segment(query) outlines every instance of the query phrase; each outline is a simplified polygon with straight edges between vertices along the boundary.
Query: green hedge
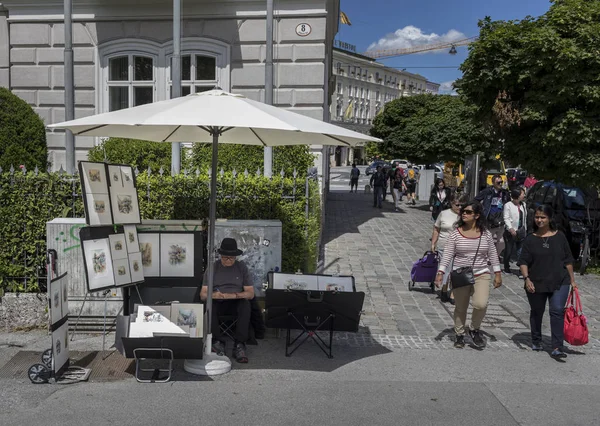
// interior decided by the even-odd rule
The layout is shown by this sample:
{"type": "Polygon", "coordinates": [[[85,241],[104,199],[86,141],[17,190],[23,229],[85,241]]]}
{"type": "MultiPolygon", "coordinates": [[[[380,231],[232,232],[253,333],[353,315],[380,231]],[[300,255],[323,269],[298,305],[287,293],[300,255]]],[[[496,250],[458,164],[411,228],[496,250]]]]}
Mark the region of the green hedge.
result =
{"type": "MultiPolygon", "coordinates": [[[[58,217],[84,217],[79,180],[63,174],[5,173],[0,174],[0,288],[10,291],[38,292],[45,282],[46,222],[58,217]]],[[[320,206],[318,184],[314,181],[309,181],[309,216],[306,220],[305,179],[298,179],[295,200],[281,197],[293,197],[293,179],[276,177],[271,180],[251,174],[246,177],[241,173],[234,177],[227,173],[218,179],[217,217],[231,219],[280,219],[283,227],[282,270],[286,272],[294,272],[299,269],[308,273],[315,271],[318,254],[318,241],[320,233],[320,206]]],[[[144,172],[137,177],[137,183],[142,219],[184,220],[203,219],[208,218],[209,198],[208,175],[175,176],[154,174],[148,175],[144,172]]]]}

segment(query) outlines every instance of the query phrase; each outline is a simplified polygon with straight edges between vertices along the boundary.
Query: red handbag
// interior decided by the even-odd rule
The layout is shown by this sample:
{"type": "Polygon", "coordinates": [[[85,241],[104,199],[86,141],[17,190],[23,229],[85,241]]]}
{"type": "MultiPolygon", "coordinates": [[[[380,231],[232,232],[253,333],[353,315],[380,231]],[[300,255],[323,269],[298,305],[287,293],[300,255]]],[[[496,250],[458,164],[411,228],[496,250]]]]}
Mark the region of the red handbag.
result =
{"type": "Polygon", "coordinates": [[[587,344],[589,340],[588,331],[587,320],[585,316],[582,312],[582,307],[577,287],[573,288],[568,297],[564,317],[564,340],[574,346],[581,346],[587,344]]]}

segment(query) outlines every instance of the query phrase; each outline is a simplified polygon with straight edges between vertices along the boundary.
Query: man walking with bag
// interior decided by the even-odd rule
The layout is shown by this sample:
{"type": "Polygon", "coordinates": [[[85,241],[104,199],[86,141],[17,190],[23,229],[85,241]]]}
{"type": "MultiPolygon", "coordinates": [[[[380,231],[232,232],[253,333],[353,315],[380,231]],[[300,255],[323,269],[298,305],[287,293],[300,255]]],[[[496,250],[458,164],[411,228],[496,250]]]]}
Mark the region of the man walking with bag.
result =
{"type": "Polygon", "coordinates": [[[503,188],[503,181],[501,176],[496,174],[492,179],[492,186],[484,189],[474,199],[482,203],[483,209],[483,215],[486,220],[487,227],[491,233],[499,257],[504,249],[504,225],[503,208],[505,204],[512,200],[507,190],[503,188]]]}

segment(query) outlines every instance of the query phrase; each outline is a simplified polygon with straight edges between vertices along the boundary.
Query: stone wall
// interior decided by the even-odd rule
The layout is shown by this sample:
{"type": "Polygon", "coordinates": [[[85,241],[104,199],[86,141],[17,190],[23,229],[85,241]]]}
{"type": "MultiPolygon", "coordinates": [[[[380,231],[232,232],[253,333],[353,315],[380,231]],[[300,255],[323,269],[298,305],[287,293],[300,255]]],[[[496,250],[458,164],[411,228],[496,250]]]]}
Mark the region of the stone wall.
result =
{"type": "Polygon", "coordinates": [[[5,293],[0,302],[0,330],[11,331],[38,328],[46,328],[48,325],[48,310],[47,297],[45,293],[39,293],[35,294],[27,293],[5,293]]]}

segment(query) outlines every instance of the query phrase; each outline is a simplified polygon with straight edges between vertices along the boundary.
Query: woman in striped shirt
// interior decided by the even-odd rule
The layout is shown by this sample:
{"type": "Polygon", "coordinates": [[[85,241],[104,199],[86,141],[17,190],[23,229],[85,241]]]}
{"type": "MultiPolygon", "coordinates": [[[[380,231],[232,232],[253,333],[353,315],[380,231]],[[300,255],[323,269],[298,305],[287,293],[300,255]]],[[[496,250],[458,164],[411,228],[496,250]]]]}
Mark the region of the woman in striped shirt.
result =
{"type": "Polygon", "coordinates": [[[494,289],[502,286],[502,279],[501,270],[497,253],[491,233],[485,229],[485,219],[483,215],[483,208],[479,202],[474,201],[464,205],[461,209],[457,227],[448,237],[435,282],[436,287],[440,288],[445,273],[451,273],[447,270],[453,259],[453,270],[463,267],[473,266],[473,271],[475,278],[475,284],[454,289],[455,306],[454,317],[454,327],[456,335],[455,347],[463,349],[466,317],[470,299],[473,306],[470,334],[474,345],[479,348],[485,347],[485,342],[480,331],[480,327],[486,312],[488,302],[491,276],[489,264],[491,264],[494,274],[494,289]]]}

